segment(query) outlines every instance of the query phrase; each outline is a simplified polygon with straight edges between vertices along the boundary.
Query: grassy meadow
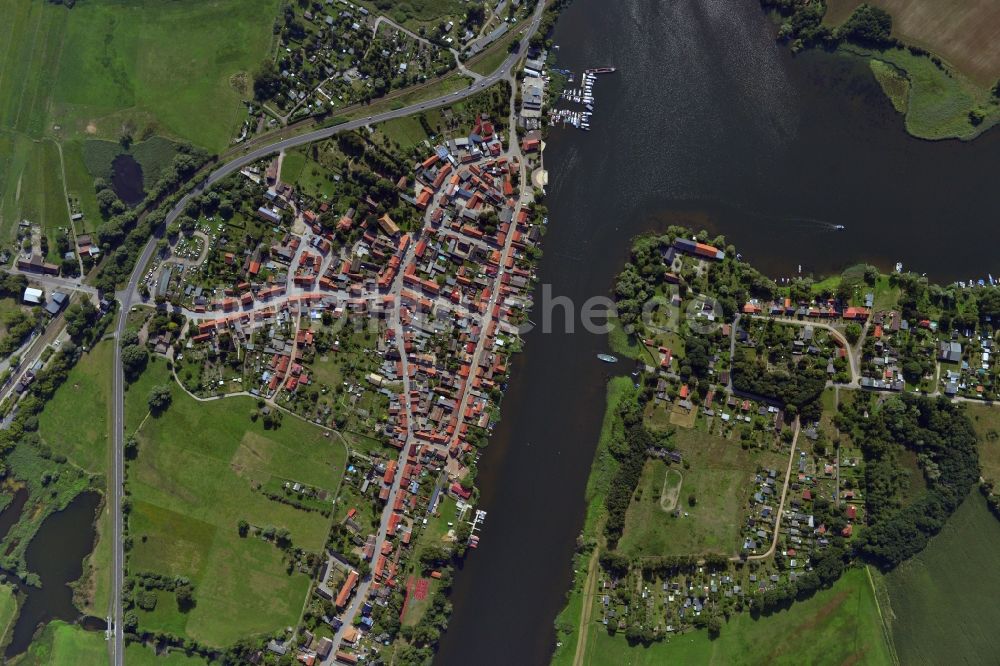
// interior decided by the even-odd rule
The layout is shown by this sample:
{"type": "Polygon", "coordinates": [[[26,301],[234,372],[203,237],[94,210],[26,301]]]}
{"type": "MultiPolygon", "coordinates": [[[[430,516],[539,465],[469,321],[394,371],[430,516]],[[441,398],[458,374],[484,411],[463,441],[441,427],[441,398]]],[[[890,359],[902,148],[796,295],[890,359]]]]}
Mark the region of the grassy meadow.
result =
{"type": "Polygon", "coordinates": [[[77,625],[58,620],[48,624],[31,644],[27,652],[17,658],[14,662],[19,666],[71,666],[107,663],[109,661],[107,644],[103,632],[88,632],[77,625]]]}
{"type": "Polygon", "coordinates": [[[807,600],[793,604],[790,609],[756,619],[746,613],[736,614],[726,623],[717,639],[711,640],[705,630],[675,636],[668,641],[654,643],[648,647],[629,645],[623,636],[612,636],[600,625],[591,630],[584,662],[585,666],[652,666],[661,664],[750,665],[848,664],[878,666],[890,666],[893,662],[883,630],[876,599],[864,568],[849,569],[831,589],[823,590],[807,600]]]}
{"type": "Polygon", "coordinates": [[[982,404],[966,403],[966,412],[972,423],[977,435],[981,470],[984,478],[1000,482],[1000,410],[995,406],[982,404]]]}
{"type": "Polygon", "coordinates": [[[114,354],[114,343],[109,340],[99,343],[81,358],[39,416],[39,434],[54,453],[65,455],[70,462],[93,474],[105,474],[109,459],[109,420],[111,407],[112,369],[114,354]]]}
{"type": "MultiPolygon", "coordinates": [[[[770,455],[743,449],[738,442],[730,441],[696,430],[678,429],[673,438],[689,468],[673,465],[670,470],[683,475],[675,506],[683,513],[679,518],[664,510],[661,502],[668,466],[661,461],[648,461],[626,515],[625,529],[618,549],[630,556],[699,554],[713,552],[733,555],[739,544],[739,533],[758,464],[766,464],[784,470],[784,463],[770,455]],[[687,500],[692,493],[696,502],[692,507],[687,500]]],[[[675,477],[666,484],[669,492],[677,482],[675,477]]]]}
{"type": "Polygon", "coordinates": [[[924,551],[886,575],[880,585],[884,585],[891,608],[883,610],[889,619],[893,638],[901,663],[913,666],[946,663],[990,663],[1000,651],[1000,636],[995,629],[1000,623],[1000,607],[996,602],[1000,589],[1000,582],[995,574],[997,553],[1000,549],[1000,524],[989,511],[983,498],[975,490],[949,520],[940,534],[934,537],[924,551]]]}
{"type": "Polygon", "coordinates": [[[156,0],[86,0],[69,9],[51,2],[31,0],[0,0],[0,116],[0,238],[9,239],[17,220],[24,217],[41,224],[46,231],[69,225],[62,183],[79,199],[88,224],[96,224],[96,204],[92,190],[93,178],[82,171],[79,141],[87,137],[117,141],[126,129],[138,140],[158,135],[189,142],[215,153],[227,147],[246,115],[242,102],[251,92],[252,71],[272,52],[272,25],[278,13],[279,0],[175,0],[169,3],[156,0]],[[68,148],[65,176],[54,141],[64,142],[68,148]]]}
{"type": "MultiPolygon", "coordinates": [[[[197,606],[184,616],[177,612],[172,595],[165,595],[152,613],[140,614],[140,624],[150,629],[176,631],[211,645],[225,645],[245,636],[274,630],[296,621],[310,584],[307,575],[287,574],[282,552],[274,545],[255,537],[240,538],[236,527],[241,518],[258,527],[272,526],[289,530],[293,544],[310,551],[321,551],[329,531],[330,519],[317,512],[306,512],[269,499],[254,489],[277,476],[333,491],[344,472],[346,453],[338,439],[324,437],[323,430],[286,415],[280,428],[270,432],[248,418],[256,408],[253,399],[240,397],[198,403],[174,384],[173,403],[162,416],[146,418],[138,433],[139,455],[130,465],[128,475],[133,507],[128,523],[135,544],[129,556],[130,569],[189,577],[194,583],[197,606]]],[[[143,420],[149,386],[171,382],[164,360],[155,360],[127,393],[126,410],[130,428],[143,420]]]]}
{"type": "Polygon", "coordinates": [[[6,639],[7,633],[12,627],[17,615],[17,603],[14,589],[9,585],[0,585],[0,644],[6,639]]]}

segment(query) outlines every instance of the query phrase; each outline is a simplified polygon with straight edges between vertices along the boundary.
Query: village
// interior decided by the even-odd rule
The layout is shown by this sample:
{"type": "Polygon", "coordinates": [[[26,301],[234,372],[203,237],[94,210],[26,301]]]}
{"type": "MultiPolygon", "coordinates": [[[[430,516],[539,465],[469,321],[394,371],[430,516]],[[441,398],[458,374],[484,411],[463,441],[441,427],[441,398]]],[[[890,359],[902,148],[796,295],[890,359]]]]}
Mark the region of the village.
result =
{"type": "Polygon", "coordinates": [[[350,452],[347,474],[336,497],[294,480],[264,484],[255,490],[286,504],[331,515],[334,525],[300,632],[270,642],[272,654],[297,653],[303,663],[353,662],[382,648],[403,625],[418,625],[432,600],[444,593],[453,557],[477,546],[485,513],[474,510],[476,462],[496,422],[512,355],[521,347],[517,329],[532,305],[535,254],[543,232],[543,219],[528,179],[541,162],[538,132],[518,134],[518,111],[511,100],[508,118],[472,113],[469,125],[427,146],[408,174],[366,187],[349,205],[307,193],[281,178],[284,154],[244,169],[190,209],[152,259],[137,290],[148,305],[135,306],[128,319],[147,348],[170,362],[175,380],[199,400],[245,395],[256,398],[265,427],[280,427],[282,419],[298,417],[346,436],[350,452]]]}

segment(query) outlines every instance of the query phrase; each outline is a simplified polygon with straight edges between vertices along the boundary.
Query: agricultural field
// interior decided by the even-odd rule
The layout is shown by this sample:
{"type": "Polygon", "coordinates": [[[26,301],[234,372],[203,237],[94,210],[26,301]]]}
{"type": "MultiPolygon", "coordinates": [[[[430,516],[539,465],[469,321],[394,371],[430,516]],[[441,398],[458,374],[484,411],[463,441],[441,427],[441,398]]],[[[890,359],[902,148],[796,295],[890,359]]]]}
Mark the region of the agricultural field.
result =
{"type": "Polygon", "coordinates": [[[109,457],[109,418],[114,346],[112,341],[102,341],[82,357],[71,371],[66,381],[58,390],[39,416],[39,434],[54,453],[65,455],[70,462],[93,474],[102,474],[106,471],[109,457]]]}
{"type": "Polygon", "coordinates": [[[983,87],[992,87],[1000,76],[1000,43],[994,38],[1000,26],[1000,4],[989,0],[827,0],[827,13],[823,21],[831,25],[839,25],[863,2],[885,9],[893,17],[893,35],[910,44],[918,45],[940,56],[983,87]]]}
{"type": "MultiPolygon", "coordinates": [[[[275,544],[253,535],[240,537],[236,528],[241,519],[258,528],[288,529],[292,545],[314,552],[321,551],[329,532],[330,518],[318,511],[306,511],[270,499],[258,489],[275,479],[300,482],[315,488],[335,492],[344,472],[346,452],[339,440],[325,436],[323,430],[287,415],[277,430],[268,430],[250,418],[257,408],[253,399],[241,397],[199,403],[173,384],[173,403],[161,416],[147,418],[138,433],[139,454],[129,465],[129,488],[133,503],[128,526],[135,545],[130,553],[130,569],[190,578],[194,585],[195,607],[184,615],[177,611],[171,594],[162,592],[154,612],[140,611],[140,626],[158,630],[179,631],[209,645],[222,646],[248,635],[271,631],[295,623],[310,585],[308,575],[286,572],[288,564],[283,553],[275,544]]],[[[128,390],[129,423],[136,423],[150,386],[172,382],[164,360],[152,360],[143,377],[128,390]]]]}
{"type": "Polygon", "coordinates": [[[784,468],[787,460],[773,454],[744,450],[739,444],[695,430],[678,429],[673,438],[686,463],[682,466],[674,463],[668,470],[667,464],[658,460],[647,461],[641,480],[626,515],[626,527],[618,548],[628,556],[687,555],[711,552],[733,554],[738,550],[741,525],[745,522],[747,502],[752,492],[753,478],[759,464],[784,468]],[[664,508],[672,498],[676,498],[669,510],[664,508]],[[675,509],[680,512],[679,516],[672,515],[675,509]]]}
{"type": "Polygon", "coordinates": [[[885,576],[883,582],[892,610],[882,607],[890,623],[893,639],[901,663],[911,665],[950,663],[984,663],[986,656],[1000,654],[1000,637],[995,630],[1000,624],[1000,608],[995,601],[1000,593],[1000,581],[993,573],[996,568],[996,554],[1000,548],[1000,525],[989,511],[983,498],[975,491],[952,516],[941,532],[931,540],[926,549],[885,576]]]}
{"type": "Polygon", "coordinates": [[[705,630],[679,635],[667,641],[654,643],[649,646],[630,646],[623,636],[611,636],[600,626],[592,630],[583,664],[587,666],[650,666],[664,664],[726,665],[731,664],[849,664],[888,666],[892,664],[890,648],[885,638],[876,600],[865,569],[855,568],[847,571],[831,589],[823,590],[807,600],[793,604],[790,609],[756,619],[746,613],[735,614],[725,625],[717,639],[711,640],[705,630]]]}

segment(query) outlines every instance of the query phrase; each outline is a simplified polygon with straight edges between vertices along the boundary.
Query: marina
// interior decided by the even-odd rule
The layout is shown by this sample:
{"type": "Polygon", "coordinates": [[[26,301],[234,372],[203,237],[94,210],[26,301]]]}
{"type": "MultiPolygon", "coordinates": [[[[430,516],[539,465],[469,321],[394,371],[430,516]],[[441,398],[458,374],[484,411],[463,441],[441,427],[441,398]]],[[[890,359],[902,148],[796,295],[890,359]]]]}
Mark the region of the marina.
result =
{"type": "MultiPolygon", "coordinates": [[[[583,106],[583,110],[568,108],[553,108],[550,114],[550,124],[559,124],[563,127],[570,126],[586,131],[591,130],[591,122],[596,106],[594,88],[598,75],[616,72],[616,67],[599,67],[584,70],[580,87],[563,90],[560,96],[561,101],[583,106]]],[[[557,70],[566,76],[569,83],[574,82],[574,75],[568,70],[557,70]]]]}

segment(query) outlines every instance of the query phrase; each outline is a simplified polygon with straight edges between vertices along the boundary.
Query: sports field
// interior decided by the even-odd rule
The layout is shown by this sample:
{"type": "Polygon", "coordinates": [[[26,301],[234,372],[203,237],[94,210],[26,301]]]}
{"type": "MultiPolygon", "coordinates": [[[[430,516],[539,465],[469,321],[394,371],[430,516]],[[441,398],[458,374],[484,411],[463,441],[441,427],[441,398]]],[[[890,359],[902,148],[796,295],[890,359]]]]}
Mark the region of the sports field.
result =
{"type": "MultiPolygon", "coordinates": [[[[331,520],[318,512],[307,512],[271,500],[254,488],[276,477],[331,491],[335,490],[344,471],[346,453],[338,439],[324,436],[324,431],[286,414],[280,429],[270,432],[248,418],[256,407],[252,399],[241,397],[199,403],[174,384],[173,403],[161,417],[146,419],[138,433],[139,455],[129,466],[128,485],[134,502],[128,526],[135,545],[129,555],[131,570],[186,576],[194,582],[197,605],[187,614],[178,613],[171,595],[163,595],[154,612],[140,616],[141,625],[149,629],[179,630],[208,645],[227,645],[241,637],[275,630],[295,622],[302,607],[310,580],[303,574],[287,575],[283,554],[274,544],[255,537],[240,538],[236,529],[241,518],[254,526],[284,528],[290,532],[293,545],[315,553],[323,549],[331,520]]],[[[163,360],[156,360],[126,395],[132,424],[138,420],[151,385],[171,382],[163,360]]]]}
{"type": "Polygon", "coordinates": [[[921,46],[942,57],[981,86],[986,87],[994,85],[1000,77],[1000,40],[995,39],[1000,26],[1000,4],[992,0],[827,0],[827,13],[824,21],[831,25],[839,25],[863,2],[886,9],[893,17],[893,35],[902,39],[907,43],[921,46]]]}
{"type": "Polygon", "coordinates": [[[940,534],[934,537],[925,550],[883,578],[891,604],[892,636],[902,664],[912,665],[989,663],[1000,651],[1000,634],[995,630],[1000,624],[1000,606],[995,602],[1000,594],[1000,581],[995,574],[997,554],[1000,550],[1000,524],[989,511],[983,498],[975,491],[952,516],[940,534]]]}
{"type": "Polygon", "coordinates": [[[664,664],[733,665],[769,666],[776,664],[798,665],[811,664],[888,666],[892,664],[889,648],[883,632],[875,597],[864,569],[850,569],[831,589],[821,591],[808,600],[793,604],[790,609],[755,620],[747,613],[736,614],[726,623],[717,639],[711,640],[705,630],[676,636],[665,642],[653,643],[650,647],[630,646],[623,636],[610,636],[601,625],[591,631],[583,664],[587,666],[656,666],[664,664]]]}

